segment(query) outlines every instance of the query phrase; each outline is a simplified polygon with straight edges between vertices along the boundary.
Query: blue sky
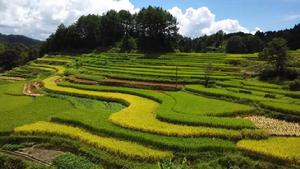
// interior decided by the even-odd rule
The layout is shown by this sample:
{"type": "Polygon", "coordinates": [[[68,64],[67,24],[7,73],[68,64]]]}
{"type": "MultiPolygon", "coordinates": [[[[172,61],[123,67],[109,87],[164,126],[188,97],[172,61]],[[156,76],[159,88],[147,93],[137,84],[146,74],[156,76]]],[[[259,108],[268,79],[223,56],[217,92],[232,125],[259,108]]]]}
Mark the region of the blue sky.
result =
{"type": "Polygon", "coordinates": [[[192,37],[198,37],[206,34],[210,35],[222,29],[225,33],[239,32],[254,33],[258,30],[268,31],[271,30],[278,30],[287,28],[291,28],[296,24],[300,23],[300,0],[0,0],[0,33],[9,34],[20,34],[42,40],[46,39],[51,33],[55,32],[57,26],[61,24],[69,25],[75,22],[81,15],[94,14],[100,15],[112,9],[118,11],[124,9],[134,13],[139,11],[142,7],[146,7],[150,5],[162,7],[170,12],[178,20],[179,33],[185,36],[192,37]]]}
{"type": "Polygon", "coordinates": [[[240,24],[250,29],[257,27],[261,28],[263,30],[277,30],[281,29],[290,28],[294,26],[295,24],[300,23],[300,0],[130,0],[133,4],[140,8],[149,5],[160,6],[166,9],[169,9],[175,6],[177,6],[183,10],[190,7],[194,8],[198,8],[204,6],[208,7],[216,16],[216,20],[221,20],[229,18],[239,20],[240,24]]]}

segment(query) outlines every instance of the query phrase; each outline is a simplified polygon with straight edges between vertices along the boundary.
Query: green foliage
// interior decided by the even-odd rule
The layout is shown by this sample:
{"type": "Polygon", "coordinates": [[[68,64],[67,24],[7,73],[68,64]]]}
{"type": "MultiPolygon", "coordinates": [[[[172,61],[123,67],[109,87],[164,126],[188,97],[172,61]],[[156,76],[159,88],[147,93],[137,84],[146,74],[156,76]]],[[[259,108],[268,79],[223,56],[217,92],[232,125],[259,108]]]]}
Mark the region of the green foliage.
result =
{"type": "Polygon", "coordinates": [[[132,52],[132,51],[137,49],[137,45],[135,39],[128,34],[125,34],[121,42],[121,52],[125,52],[128,53],[132,52]]]}
{"type": "Polygon", "coordinates": [[[38,52],[36,49],[36,48],[31,47],[21,44],[8,44],[1,50],[0,51],[0,71],[2,67],[3,70],[9,70],[17,66],[19,66],[23,65],[27,62],[31,60],[36,59],[38,56],[38,52]]]}
{"type": "Polygon", "coordinates": [[[0,148],[4,150],[13,151],[15,151],[22,148],[29,147],[33,146],[35,144],[30,142],[24,142],[26,143],[16,144],[5,144],[1,147],[0,148]]]}
{"type": "Polygon", "coordinates": [[[300,80],[299,79],[294,81],[290,83],[289,84],[289,89],[292,91],[300,91],[300,80]]]}
{"type": "Polygon", "coordinates": [[[176,18],[172,16],[169,12],[159,7],[154,7],[150,6],[147,8],[142,8],[139,12],[136,17],[137,27],[139,33],[138,40],[138,45],[140,50],[146,52],[159,52],[172,51],[174,48],[174,41],[178,30],[176,18]]]}
{"type": "Polygon", "coordinates": [[[82,157],[80,157],[70,153],[66,153],[54,159],[53,164],[55,166],[60,169],[98,169],[103,168],[92,163],[86,159],[82,157]]]}
{"type": "Polygon", "coordinates": [[[269,42],[264,50],[259,54],[259,58],[262,60],[266,60],[271,64],[273,65],[275,73],[279,76],[283,76],[286,69],[288,59],[287,46],[287,42],[285,39],[281,38],[275,38],[270,42],[269,42]]]}
{"type": "Polygon", "coordinates": [[[230,39],[228,39],[226,47],[226,52],[229,53],[245,53],[246,51],[246,46],[243,42],[241,37],[239,36],[235,36],[231,37],[230,39]]]}
{"type": "Polygon", "coordinates": [[[158,163],[158,168],[161,169],[190,169],[190,168],[187,162],[186,158],[184,158],[184,159],[181,163],[177,164],[177,163],[171,160],[160,163],[158,163]]]}
{"type": "Polygon", "coordinates": [[[242,36],[238,35],[236,35],[229,38],[226,45],[226,52],[229,53],[253,53],[258,52],[262,50],[264,45],[263,44],[262,40],[258,37],[253,35],[246,35],[242,36]]]}
{"type": "Polygon", "coordinates": [[[242,169],[259,169],[278,168],[282,168],[274,164],[267,162],[256,160],[250,159],[252,158],[242,156],[239,154],[229,154],[222,157],[220,157],[210,161],[197,162],[199,163],[196,166],[197,169],[242,169]]]}
{"type": "Polygon", "coordinates": [[[166,51],[173,51],[175,39],[178,31],[176,20],[169,12],[161,8],[148,6],[148,8],[142,8],[136,15],[132,15],[127,11],[123,11],[117,12],[113,10],[109,11],[101,16],[97,15],[93,15],[81,16],[77,21],[77,22],[67,27],[62,24],[57,29],[55,33],[51,35],[43,45],[41,49],[42,53],[46,53],[64,51],[82,51],[94,49],[107,50],[115,46],[116,43],[122,40],[121,49],[122,52],[129,52],[136,48],[135,40],[133,38],[137,39],[139,49],[143,51],[155,52],[166,51]]]}

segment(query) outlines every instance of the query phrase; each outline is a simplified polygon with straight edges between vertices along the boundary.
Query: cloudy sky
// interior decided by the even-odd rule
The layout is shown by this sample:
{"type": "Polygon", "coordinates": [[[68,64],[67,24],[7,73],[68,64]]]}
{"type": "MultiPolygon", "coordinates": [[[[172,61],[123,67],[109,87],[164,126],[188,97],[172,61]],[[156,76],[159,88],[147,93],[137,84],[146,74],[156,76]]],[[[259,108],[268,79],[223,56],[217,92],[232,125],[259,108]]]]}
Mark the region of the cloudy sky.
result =
{"type": "Polygon", "coordinates": [[[300,0],[0,0],[0,33],[9,34],[20,34],[43,40],[56,30],[56,27],[61,23],[68,25],[74,22],[79,16],[89,14],[101,14],[111,9],[119,10],[124,9],[134,13],[140,9],[149,5],[160,6],[167,10],[178,19],[179,33],[185,36],[196,37],[206,34],[212,34],[220,30],[222,30],[228,33],[240,31],[252,33],[258,30],[276,30],[293,27],[295,24],[300,23],[300,0]]]}

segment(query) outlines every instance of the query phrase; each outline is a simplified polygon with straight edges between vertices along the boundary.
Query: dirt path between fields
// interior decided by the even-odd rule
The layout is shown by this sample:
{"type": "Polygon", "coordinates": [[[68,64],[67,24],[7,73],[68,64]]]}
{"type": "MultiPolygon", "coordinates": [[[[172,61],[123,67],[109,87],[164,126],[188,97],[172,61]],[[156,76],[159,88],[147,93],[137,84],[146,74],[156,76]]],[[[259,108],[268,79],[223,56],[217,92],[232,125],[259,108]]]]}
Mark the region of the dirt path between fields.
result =
{"type": "Polygon", "coordinates": [[[0,76],[0,80],[7,80],[20,81],[25,81],[26,79],[19,77],[14,77],[4,76],[0,76]]]}
{"type": "Polygon", "coordinates": [[[121,86],[123,85],[128,86],[132,86],[138,88],[145,88],[148,86],[155,88],[159,90],[165,89],[167,88],[171,89],[178,90],[182,89],[184,85],[182,84],[167,83],[152,82],[146,81],[136,81],[132,80],[114,79],[106,79],[98,80],[98,81],[82,79],[74,77],[67,77],[66,80],[70,81],[70,82],[86,84],[93,84],[91,85],[97,84],[101,84],[115,86],[121,86]]]}
{"type": "MultiPolygon", "coordinates": [[[[136,85],[154,86],[171,87],[172,87],[176,88],[176,84],[172,83],[165,83],[153,82],[137,81],[129,80],[113,79],[105,79],[103,80],[102,81],[102,82],[115,83],[124,83],[136,85]]],[[[184,86],[181,84],[177,84],[177,88],[181,88],[184,86]]]]}
{"type": "Polygon", "coordinates": [[[258,128],[267,130],[271,135],[284,136],[300,136],[300,124],[298,123],[287,122],[287,121],[269,118],[262,116],[248,116],[250,117],[245,117],[245,119],[248,119],[254,123],[258,128]]]}

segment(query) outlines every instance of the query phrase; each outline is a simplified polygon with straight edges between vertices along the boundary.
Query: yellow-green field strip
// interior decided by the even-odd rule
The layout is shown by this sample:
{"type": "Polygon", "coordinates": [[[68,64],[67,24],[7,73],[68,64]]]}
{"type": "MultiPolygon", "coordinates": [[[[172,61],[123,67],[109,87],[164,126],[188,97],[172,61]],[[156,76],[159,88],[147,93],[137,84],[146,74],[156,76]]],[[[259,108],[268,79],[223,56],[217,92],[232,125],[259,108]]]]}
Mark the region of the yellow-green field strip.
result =
{"type": "Polygon", "coordinates": [[[163,151],[157,150],[140,145],[139,144],[127,141],[123,141],[112,138],[95,135],[88,132],[82,129],[75,127],[68,126],[60,124],[53,123],[40,121],[35,123],[15,128],[14,132],[17,134],[33,135],[38,134],[42,134],[55,135],[60,136],[67,137],[78,140],[103,150],[117,154],[133,158],[145,159],[156,160],[167,158],[171,158],[173,155],[170,151],[163,151]]]}
{"type": "Polygon", "coordinates": [[[237,143],[238,148],[245,151],[262,155],[275,159],[292,162],[300,164],[300,137],[272,137],[265,140],[242,140],[237,143]]]}
{"type": "Polygon", "coordinates": [[[146,132],[170,136],[191,137],[195,137],[207,136],[224,138],[231,139],[241,139],[243,136],[243,131],[217,128],[179,125],[160,121],[156,118],[156,112],[160,105],[160,104],[152,100],[138,96],[123,93],[103,92],[85,90],[66,87],[61,87],[56,85],[56,81],[62,77],[59,76],[54,76],[44,80],[44,87],[49,90],[56,92],[61,93],[79,96],[87,96],[93,98],[120,102],[129,106],[120,111],[112,114],[110,117],[111,122],[122,127],[141,131],[146,132]]]}

